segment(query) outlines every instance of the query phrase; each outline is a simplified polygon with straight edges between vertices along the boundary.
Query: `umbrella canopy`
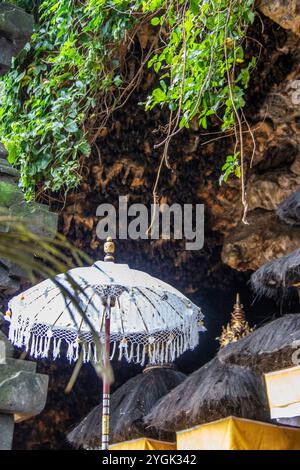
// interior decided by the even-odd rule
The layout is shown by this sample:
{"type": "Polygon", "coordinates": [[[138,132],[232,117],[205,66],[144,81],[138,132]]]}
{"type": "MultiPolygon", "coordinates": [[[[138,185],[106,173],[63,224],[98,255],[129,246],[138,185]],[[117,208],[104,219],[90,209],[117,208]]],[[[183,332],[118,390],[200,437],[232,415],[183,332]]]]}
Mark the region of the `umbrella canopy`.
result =
{"type": "Polygon", "coordinates": [[[278,217],[286,223],[292,225],[300,225],[300,189],[299,189],[293,193],[284,201],[279,205],[276,212],[277,212],[278,217]]]}
{"type": "Polygon", "coordinates": [[[270,322],[257,329],[246,337],[228,345],[219,351],[218,356],[220,360],[235,364],[249,366],[252,370],[262,373],[278,370],[295,365],[293,358],[300,346],[300,314],[287,314],[280,318],[270,322]]]}
{"type": "Polygon", "coordinates": [[[70,361],[77,359],[80,347],[83,352],[83,361],[86,362],[92,359],[98,363],[100,354],[96,347],[90,326],[82,317],[75,304],[62,294],[61,286],[76,298],[90,323],[99,334],[100,341],[104,343],[105,303],[113,297],[116,301],[111,305],[110,340],[112,344],[111,359],[116,356],[119,360],[124,356],[127,360],[143,364],[146,360],[146,355],[151,363],[160,363],[171,362],[178,356],[188,349],[193,349],[198,343],[198,332],[206,329],[201,326],[202,311],[175,288],[143,272],[131,269],[127,265],[98,261],[91,267],[71,269],[67,274],[60,274],[53,280],[46,280],[10,300],[11,320],[9,338],[16,346],[24,347],[35,357],[47,357],[51,349],[54,359],[59,355],[62,341],[67,343],[67,356],[70,361]],[[80,286],[79,292],[73,285],[80,286]]]}
{"type": "MultiPolygon", "coordinates": [[[[183,381],[187,376],[170,367],[159,367],[155,366],[150,368],[146,368],[142,374],[139,374],[128,381],[115,391],[111,396],[111,412],[110,441],[114,443],[137,438],[144,437],[174,441],[176,436],[172,433],[160,432],[154,429],[146,429],[143,420],[144,416],[150,411],[158,400],[183,381]]],[[[76,448],[82,447],[87,448],[97,448],[101,447],[101,405],[95,407],[67,437],[69,442],[76,448]]]]}
{"type": "Polygon", "coordinates": [[[251,283],[254,290],[260,295],[265,295],[268,297],[277,297],[287,294],[289,288],[293,287],[300,286],[300,249],[298,249],[283,257],[268,262],[259,268],[251,277],[251,283]]]}
{"type": "Polygon", "coordinates": [[[187,429],[193,426],[223,418],[232,415],[249,419],[268,420],[267,402],[262,379],[248,369],[234,365],[222,363],[217,357],[196,371],[157,403],[150,413],[145,418],[145,425],[166,431],[187,429]]]}

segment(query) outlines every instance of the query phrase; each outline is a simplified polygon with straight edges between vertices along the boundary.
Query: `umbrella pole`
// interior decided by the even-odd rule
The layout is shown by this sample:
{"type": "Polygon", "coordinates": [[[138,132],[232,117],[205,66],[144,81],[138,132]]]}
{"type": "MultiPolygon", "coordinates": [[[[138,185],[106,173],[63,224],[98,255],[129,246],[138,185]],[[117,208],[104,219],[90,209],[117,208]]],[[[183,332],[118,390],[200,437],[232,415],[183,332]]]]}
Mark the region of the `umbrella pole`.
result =
{"type": "MultiPolygon", "coordinates": [[[[108,450],[109,446],[110,404],[110,384],[107,379],[107,373],[104,373],[103,381],[102,414],[102,450],[108,450]]],[[[108,295],[107,300],[105,304],[105,335],[103,355],[103,364],[104,368],[108,368],[110,364],[110,320],[111,306],[115,306],[115,298],[108,295]]],[[[105,254],[104,261],[109,262],[114,262],[114,258],[115,246],[113,241],[111,237],[108,237],[104,246],[104,250],[105,254]]]]}
{"type": "MultiPolygon", "coordinates": [[[[103,382],[102,410],[102,450],[108,450],[109,446],[109,430],[110,408],[110,385],[107,379],[107,375],[108,374],[104,373],[103,382]]],[[[109,300],[105,307],[105,341],[103,353],[103,364],[104,368],[109,367],[110,359],[110,303],[109,300]]]]}

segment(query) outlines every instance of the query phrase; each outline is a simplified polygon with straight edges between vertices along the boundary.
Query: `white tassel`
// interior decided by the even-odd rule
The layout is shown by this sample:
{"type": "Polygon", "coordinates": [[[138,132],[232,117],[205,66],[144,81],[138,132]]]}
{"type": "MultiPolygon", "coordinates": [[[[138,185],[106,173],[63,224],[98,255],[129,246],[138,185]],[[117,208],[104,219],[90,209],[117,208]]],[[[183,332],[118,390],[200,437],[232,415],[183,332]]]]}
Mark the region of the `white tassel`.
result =
{"type": "Polygon", "coordinates": [[[157,361],[156,360],[156,356],[157,346],[155,342],[153,345],[153,363],[154,365],[157,361]]]}
{"type": "Polygon", "coordinates": [[[74,347],[75,355],[73,352],[73,360],[76,361],[78,360],[79,354],[79,344],[77,343],[74,347]]]}
{"type": "Polygon", "coordinates": [[[73,352],[73,342],[68,342],[68,344],[67,355],[66,355],[68,360],[70,361],[68,362],[72,362],[73,352]]]}
{"type": "Polygon", "coordinates": [[[131,342],[130,351],[128,362],[131,362],[133,358],[134,348],[134,344],[132,343],[131,342]]]}
{"type": "Polygon", "coordinates": [[[35,343],[36,339],[35,335],[32,335],[31,339],[31,343],[30,356],[33,356],[34,354],[35,343]]]}
{"type": "Polygon", "coordinates": [[[39,340],[38,356],[38,357],[42,356],[43,350],[44,338],[42,337],[40,337],[39,340]]]}
{"type": "Polygon", "coordinates": [[[82,357],[83,363],[86,363],[86,345],[84,342],[82,345],[82,357]]]}
{"type": "Polygon", "coordinates": [[[172,363],[175,359],[175,340],[172,340],[171,347],[171,357],[172,363]]]}
{"type": "Polygon", "coordinates": [[[124,351],[123,353],[128,363],[129,361],[128,350],[128,346],[127,343],[124,347],[124,351]]]}
{"type": "Polygon", "coordinates": [[[159,361],[159,343],[156,343],[155,346],[155,363],[158,363],[159,361]]]}
{"type": "Polygon", "coordinates": [[[180,337],[178,336],[176,340],[176,344],[175,357],[178,357],[180,353],[180,337]]]}
{"type": "Polygon", "coordinates": [[[143,346],[142,355],[141,365],[142,367],[145,363],[146,351],[146,347],[145,345],[143,346]]]}
{"type": "Polygon", "coordinates": [[[29,348],[29,345],[31,337],[31,333],[29,330],[25,333],[24,337],[24,341],[23,344],[26,350],[30,349],[29,348]]]}
{"type": "Polygon", "coordinates": [[[123,353],[121,343],[119,346],[119,353],[118,360],[120,361],[122,358],[123,353]]]}
{"type": "Polygon", "coordinates": [[[37,336],[35,345],[34,356],[36,358],[38,358],[39,345],[40,337],[37,336]]]}
{"type": "Polygon", "coordinates": [[[169,347],[169,342],[167,342],[165,346],[165,355],[164,362],[167,363],[169,362],[169,357],[168,353],[169,347]]]}
{"type": "Polygon", "coordinates": [[[165,348],[165,344],[163,341],[161,344],[160,362],[162,364],[164,362],[165,348]]]}
{"type": "Polygon", "coordinates": [[[183,339],[183,335],[181,333],[180,338],[180,355],[183,354],[183,347],[184,343],[183,339]]]}
{"type": "Polygon", "coordinates": [[[91,343],[90,341],[88,344],[87,360],[88,361],[90,361],[91,353],[91,346],[92,348],[91,343]]]}
{"type": "Polygon", "coordinates": [[[45,354],[47,347],[47,338],[42,337],[41,340],[42,338],[40,349],[40,357],[46,357],[45,354]]]}
{"type": "Polygon", "coordinates": [[[59,338],[60,339],[55,339],[55,345],[53,341],[53,356],[55,360],[57,358],[60,357],[60,353],[61,339],[59,338]]]}
{"type": "Polygon", "coordinates": [[[136,354],[136,361],[134,362],[139,363],[140,361],[140,343],[138,343],[136,350],[137,351],[136,354]]]}
{"type": "Polygon", "coordinates": [[[110,358],[111,361],[114,357],[116,349],[116,341],[113,342],[113,347],[112,352],[110,358]]]}
{"type": "Polygon", "coordinates": [[[92,343],[92,353],[94,362],[97,363],[97,354],[96,347],[94,343],[92,343]]]}

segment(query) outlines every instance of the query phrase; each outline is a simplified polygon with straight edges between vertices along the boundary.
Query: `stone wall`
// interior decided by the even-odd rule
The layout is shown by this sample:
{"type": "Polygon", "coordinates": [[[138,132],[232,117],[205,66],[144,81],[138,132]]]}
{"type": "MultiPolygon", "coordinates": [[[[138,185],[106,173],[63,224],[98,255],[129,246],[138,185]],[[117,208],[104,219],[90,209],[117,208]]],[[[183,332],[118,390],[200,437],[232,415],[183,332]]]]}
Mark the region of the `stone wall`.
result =
{"type": "Polygon", "coordinates": [[[12,58],[16,56],[30,39],[33,29],[33,17],[25,12],[23,9],[5,2],[0,4],[0,74],[6,73],[9,69],[11,65],[12,58]]]}
{"type": "Polygon", "coordinates": [[[300,37],[300,5],[299,0],[258,0],[258,7],[261,11],[263,13],[284,28],[289,29],[300,37]]]}

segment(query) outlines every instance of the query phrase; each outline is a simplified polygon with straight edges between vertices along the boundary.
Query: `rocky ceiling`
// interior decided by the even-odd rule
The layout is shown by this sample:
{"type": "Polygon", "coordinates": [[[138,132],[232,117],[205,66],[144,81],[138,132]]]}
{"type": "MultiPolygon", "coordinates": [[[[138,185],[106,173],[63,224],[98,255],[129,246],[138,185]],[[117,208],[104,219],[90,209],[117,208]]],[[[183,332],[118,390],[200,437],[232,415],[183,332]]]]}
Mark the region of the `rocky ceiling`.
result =
{"type": "MultiPolygon", "coordinates": [[[[196,123],[175,137],[171,144],[170,157],[171,170],[163,169],[159,185],[159,199],[161,203],[203,203],[205,207],[205,247],[199,251],[185,251],[184,242],[160,240],[119,241],[118,246],[118,260],[162,276],[188,293],[194,293],[201,289],[216,287],[226,287],[237,279],[236,271],[249,273],[268,260],[284,255],[300,245],[300,228],[281,221],[276,214],[276,208],[300,186],[300,123],[299,100],[296,88],[300,65],[299,36],[260,16],[248,34],[247,45],[248,53],[259,55],[259,60],[248,93],[245,115],[251,131],[245,125],[244,134],[246,149],[246,187],[248,206],[248,226],[241,222],[243,210],[241,202],[240,180],[232,178],[225,184],[219,185],[222,164],[233,149],[233,135],[221,135],[217,126],[213,126],[207,131],[199,130],[196,123]],[[255,141],[253,158],[253,136],[255,141]]],[[[119,195],[127,195],[130,203],[137,202],[151,205],[152,193],[161,152],[154,146],[163,139],[159,130],[167,121],[167,116],[160,110],[145,113],[139,103],[144,101],[154,80],[153,73],[146,69],[140,86],[132,95],[124,107],[115,113],[96,141],[92,157],[83,163],[83,181],[79,188],[67,196],[62,207],[54,201],[53,208],[61,211],[61,230],[74,242],[96,258],[102,258],[102,242],[97,239],[96,226],[99,220],[96,216],[97,206],[104,202],[113,203],[117,208],[119,195]]],[[[139,65],[141,41],[130,53],[127,59],[127,66],[133,73],[139,65]]]]}

